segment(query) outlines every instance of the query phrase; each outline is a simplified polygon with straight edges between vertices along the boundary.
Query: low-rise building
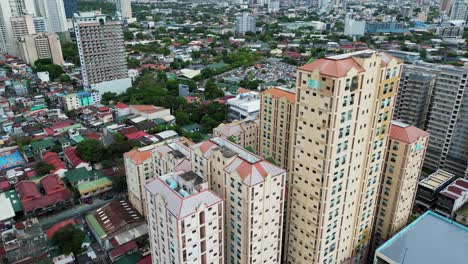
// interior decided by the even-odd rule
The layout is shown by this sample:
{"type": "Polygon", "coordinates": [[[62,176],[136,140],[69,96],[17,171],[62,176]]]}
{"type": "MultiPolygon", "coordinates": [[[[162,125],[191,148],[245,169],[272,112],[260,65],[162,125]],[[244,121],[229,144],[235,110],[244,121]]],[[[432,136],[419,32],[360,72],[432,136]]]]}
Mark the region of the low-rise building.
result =
{"type": "Polygon", "coordinates": [[[23,222],[16,223],[11,229],[1,233],[1,237],[6,256],[9,263],[23,263],[22,260],[29,261],[24,263],[37,263],[40,258],[43,254],[48,252],[48,247],[47,238],[36,218],[31,218],[23,222]]]}
{"type": "Polygon", "coordinates": [[[80,168],[82,167],[88,169],[86,170],[91,170],[91,165],[87,162],[83,161],[76,153],[76,148],[74,147],[69,147],[63,150],[65,159],[67,163],[71,168],[76,168],[74,169],[80,168]]]}
{"type": "Polygon", "coordinates": [[[106,205],[89,214],[87,214],[85,218],[89,228],[94,237],[101,246],[107,251],[118,247],[138,238],[148,234],[148,228],[144,218],[127,201],[122,200],[118,201],[113,201],[106,205]]]}
{"type": "Polygon", "coordinates": [[[445,171],[440,169],[430,175],[419,182],[415,205],[416,208],[424,211],[426,210],[433,209],[437,201],[440,192],[452,182],[456,177],[454,174],[445,171]]]}
{"type": "Polygon", "coordinates": [[[468,244],[468,228],[435,213],[431,211],[428,211],[398,233],[377,249],[373,263],[380,264],[413,263],[436,264],[444,263],[459,264],[465,264],[468,257],[468,250],[465,249],[468,244]]]}
{"type": "Polygon", "coordinates": [[[65,185],[61,179],[56,175],[47,175],[40,180],[38,185],[33,181],[24,180],[17,183],[15,187],[17,191],[25,216],[36,215],[40,215],[57,210],[60,210],[69,207],[72,203],[72,193],[65,185]]]}
{"type": "Polygon", "coordinates": [[[456,215],[456,211],[461,208],[464,204],[468,203],[468,179],[461,178],[454,181],[440,192],[435,205],[434,211],[449,218],[454,218],[456,215]]]}
{"type": "Polygon", "coordinates": [[[248,118],[255,119],[259,115],[260,109],[260,98],[258,92],[252,92],[239,94],[235,98],[227,99],[228,112],[227,117],[228,121],[237,120],[242,120],[248,118]]]}

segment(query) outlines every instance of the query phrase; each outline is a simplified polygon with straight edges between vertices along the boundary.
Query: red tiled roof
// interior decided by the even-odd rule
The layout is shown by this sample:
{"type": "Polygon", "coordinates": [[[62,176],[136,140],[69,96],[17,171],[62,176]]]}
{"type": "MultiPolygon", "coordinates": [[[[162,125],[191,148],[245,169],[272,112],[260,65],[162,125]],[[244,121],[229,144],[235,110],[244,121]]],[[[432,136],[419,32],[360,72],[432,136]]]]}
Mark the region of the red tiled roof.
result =
{"type": "Polygon", "coordinates": [[[54,205],[58,202],[67,200],[71,199],[72,195],[71,191],[66,188],[63,183],[58,176],[54,175],[49,175],[45,177],[40,181],[42,186],[47,194],[42,196],[38,188],[34,182],[30,181],[21,181],[16,185],[16,189],[25,213],[31,212],[37,209],[46,207],[54,205]]]}
{"type": "Polygon", "coordinates": [[[99,107],[98,110],[100,112],[107,112],[111,109],[107,106],[102,106],[104,107],[99,107]]]}
{"type": "Polygon", "coordinates": [[[43,154],[43,160],[47,163],[53,166],[54,166],[54,171],[53,169],[52,174],[61,169],[66,169],[66,167],[64,163],[60,158],[57,153],[53,152],[47,152],[43,154]]]}
{"type": "Polygon", "coordinates": [[[89,132],[91,133],[84,134],[83,136],[88,139],[100,140],[98,139],[100,139],[100,135],[98,133],[94,132],[89,132]]]}
{"type": "Polygon", "coordinates": [[[152,263],[151,256],[152,255],[148,255],[144,257],[139,260],[136,264],[150,264],[152,263]]]}
{"type": "Polygon", "coordinates": [[[324,59],[320,59],[308,64],[302,66],[297,69],[308,71],[312,71],[318,69],[322,75],[334,77],[343,77],[347,74],[350,69],[355,68],[358,72],[362,72],[365,70],[352,58],[347,58],[339,60],[330,59],[325,57],[324,59]]]}
{"type": "Polygon", "coordinates": [[[133,240],[130,241],[121,245],[116,248],[112,249],[109,253],[109,254],[112,258],[116,258],[125,254],[130,251],[134,250],[138,248],[137,243],[133,240]]]}
{"type": "Polygon", "coordinates": [[[125,104],[123,103],[118,102],[120,103],[118,103],[114,106],[119,109],[125,109],[129,107],[125,104]]]}
{"type": "Polygon", "coordinates": [[[124,135],[130,140],[134,140],[142,137],[148,135],[146,132],[142,131],[138,131],[130,134],[124,135]]]}
{"type": "Polygon", "coordinates": [[[274,98],[278,99],[283,97],[287,99],[289,101],[287,102],[294,103],[295,101],[295,93],[291,91],[288,91],[276,88],[271,88],[260,93],[265,94],[269,94],[274,98]]]}
{"type": "Polygon", "coordinates": [[[120,130],[118,131],[124,135],[126,135],[134,133],[140,130],[137,130],[139,129],[133,126],[129,126],[131,127],[127,127],[120,130]]]}
{"type": "Polygon", "coordinates": [[[416,141],[421,137],[425,137],[430,135],[429,133],[416,127],[412,126],[403,126],[393,123],[392,123],[390,127],[390,138],[393,140],[397,140],[405,143],[410,144],[416,141]]]}
{"type": "Polygon", "coordinates": [[[73,167],[75,167],[84,162],[82,159],[77,156],[76,152],[76,148],[74,147],[69,147],[63,150],[64,154],[69,161],[73,167]]]}
{"type": "Polygon", "coordinates": [[[76,220],[74,219],[71,219],[63,221],[59,223],[58,223],[46,231],[47,236],[49,240],[51,240],[53,236],[57,231],[63,227],[64,227],[69,224],[76,224],[76,220]]]}
{"type": "Polygon", "coordinates": [[[1,190],[5,190],[9,189],[10,185],[8,181],[6,180],[2,180],[4,181],[0,181],[0,188],[1,190]]]}

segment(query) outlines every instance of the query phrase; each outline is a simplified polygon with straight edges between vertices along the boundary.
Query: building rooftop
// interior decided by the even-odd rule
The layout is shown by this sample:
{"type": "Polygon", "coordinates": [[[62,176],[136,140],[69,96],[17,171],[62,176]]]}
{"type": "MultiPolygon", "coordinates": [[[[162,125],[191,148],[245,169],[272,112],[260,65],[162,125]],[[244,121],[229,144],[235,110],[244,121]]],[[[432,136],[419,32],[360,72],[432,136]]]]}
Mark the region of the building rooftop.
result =
{"type": "Polygon", "coordinates": [[[457,264],[467,264],[468,252],[467,248],[468,242],[468,228],[439,215],[431,211],[428,211],[406,227],[376,250],[376,257],[383,257],[393,262],[390,263],[413,263],[436,264],[444,263],[457,264]]]}
{"type": "Polygon", "coordinates": [[[455,178],[455,175],[446,171],[440,169],[438,170],[427,177],[420,181],[419,186],[422,186],[434,191],[444,186],[455,178]]]}
{"type": "Polygon", "coordinates": [[[456,200],[462,197],[468,196],[468,180],[461,178],[463,179],[458,179],[453,182],[444,189],[440,194],[442,194],[452,198],[456,200]]]}
{"type": "Polygon", "coordinates": [[[101,239],[110,236],[119,232],[123,229],[127,229],[131,227],[129,225],[140,223],[144,223],[144,218],[133,208],[131,204],[126,201],[123,200],[119,201],[113,201],[106,205],[98,209],[93,213],[86,215],[86,219],[90,225],[90,226],[101,239]]]}
{"type": "Polygon", "coordinates": [[[152,194],[162,196],[166,203],[166,207],[172,214],[178,218],[183,218],[196,212],[201,204],[205,204],[207,207],[223,201],[220,197],[205,186],[199,185],[206,181],[197,174],[191,171],[180,174],[170,173],[162,176],[152,181],[145,186],[146,190],[152,194]]]}
{"type": "Polygon", "coordinates": [[[273,98],[278,99],[282,98],[286,98],[289,103],[294,103],[295,101],[295,91],[293,90],[289,90],[277,88],[271,88],[260,93],[263,94],[270,94],[273,98]]]}
{"type": "Polygon", "coordinates": [[[392,121],[391,123],[390,130],[390,139],[395,140],[403,142],[409,144],[413,143],[419,140],[419,138],[428,136],[430,135],[429,133],[414,126],[413,126],[396,121],[392,121]]]}

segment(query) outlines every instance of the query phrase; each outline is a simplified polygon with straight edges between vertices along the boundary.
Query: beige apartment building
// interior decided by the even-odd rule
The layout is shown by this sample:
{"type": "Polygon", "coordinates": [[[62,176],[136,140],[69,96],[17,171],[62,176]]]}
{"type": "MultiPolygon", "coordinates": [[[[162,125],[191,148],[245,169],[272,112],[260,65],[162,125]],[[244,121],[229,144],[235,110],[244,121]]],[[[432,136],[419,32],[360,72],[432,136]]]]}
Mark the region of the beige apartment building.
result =
{"type": "Polygon", "coordinates": [[[13,38],[17,39],[18,38],[29,34],[33,34],[36,33],[35,30],[34,24],[32,15],[24,15],[22,16],[12,17],[10,21],[12,29],[13,34],[13,38]]]}
{"type": "Polygon", "coordinates": [[[406,226],[411,215],[413,206],[415,199],[419,180],[428,143],[430,134],[416,127],[399,122],[393,121],[390,128],[390,137],[387,149],[385,164],[381,181],[380,196],[378,200],[377,214],[375,220],[372,253],[381,245],[406,226]]]}
{"type": "Polygon", "coordinates": [[[142,215],[147,216],[145,204],[146,204],[144,186],[155,178],[173,172],[186,172],[191,170],[189,141],[184,138],[178,138],[165,141],[138,149],[134,149],[124,154],[124,164],[125,164],[129,201],[142,215]]]}
{"type": "Polygon", "coordinates": [[[270,264],[281,263],[282,236],[283,230],[283,213],[285,190],[286,171],[247,151],[243,148],[224,138],[217,137],[192,146],[192,170],[200,175],[204,175],[212,190],[225,200],[225,249],[226,263],[237,263],[241,264],[254,263],[266,263],[270,264]]]}
{"type": "Polygon", "coordinates": [[[201,264],[211,263],[216,264],[224,264],[224,220],[224,210],[222,198],[209,189],[205,179],[192,171],[180,173],[171,173],[157,177],[146,185],[147,203],[147,218],[151,251],[152,264],[180,263],[201,264]]]}
{"type": "Polygon", "coordinates": [[[260,101],[261,105],[260,110],[260,145],[260,155],[264,157],[273,159],[278,165],[287,170],[289,169],[289,157],[290,143],[293,130],[293,126],[295,99],[295,91],[277,88],[272,88],[260,93],[260,101]]]}
{"type": "Polygon", "coordinates": [[[222,123],[217,127],[213,129],[213,135],[216,137],[223,137],[228,139],[245,148],[250,146],[257,154],[259,150],[259,119],[245,119],[243,120],[236,120],[230,123],[226,124],[222,123]]]}
{"type": "Polygon", "coordinates": [[[62,51],[59,39],[56,33],[40,33],[38,34],[28,35],[18,38],[17,42],[18,50],[19,57],[27,63],[33,65],[36,60],[40,59],[51,59],[54,64],[62,65],[64,62],[62,51]]]}
{"type": "Polygon", "coordinates": [[[386,53],[366,50],[324,58],[298,68],[297,73],[296,108],[294,119],[290,164],[288,199],[288,209],[285,256],[284,263],[299,264],[324,263],[366,263],[376,209],[379,185],[386,151],[391,119],[401,72],[402,62],[386,53]]]}

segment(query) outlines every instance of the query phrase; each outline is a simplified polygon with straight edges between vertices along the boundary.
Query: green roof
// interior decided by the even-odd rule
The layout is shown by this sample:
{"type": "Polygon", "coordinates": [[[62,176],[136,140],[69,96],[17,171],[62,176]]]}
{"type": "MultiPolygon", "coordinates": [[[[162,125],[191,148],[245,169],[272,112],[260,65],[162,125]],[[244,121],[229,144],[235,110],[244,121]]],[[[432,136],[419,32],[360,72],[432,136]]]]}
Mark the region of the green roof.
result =
{"type": "Polygon", "coordinates": [[[141,259],[141,255],[138,251],[131,254],[128,254],[120,258],[116,261],[115,260],[114,264],[133,264],[138,262],[141,259]]]}
{"type": "Polygon", "coordinates": [[[77,143],[79,143],[84,140],[85,140],[83,136],[79,135],[75,136],[71,139],[77,143]]]}
{"type": "Polygon", "coordinates": [[[102,238],[106,236],[107,235],[104,230],[99,224],[93,214],[89,214],[85,217],[90,226],[99,237],[102,238]]]}
{"type": "Polygon", "coordinates": [[[78,182],[82,180],[90,178],[92,176],[93,176],[92,172],[83,167],[79,168],[71,170],[68,171],[64,174],[69,183],[73,185],[78,182]]]}
{"type": "Polygon", "coordinates": [[[16,190],[11,190],[9,191],[3,192],[3,194],[6,198],[10,199],[11,204],[15,213],[18,212],[23,211],[23,209],[19,198],[17,194],[16,190]]]}
{"type": "Polygon", "coordinates": [[[111,186],[112,186],[112,181],[107,177],[103,177],[92,181],[86,182],[78,185],[77,188],[80,193],[86,193],[93,190],[94,189],[101,189],[102,187],[111,186]]]}
{"type": "Polygon", "coordinates": [[[78,123],[68,126],[56,129],[57,133],[61,133],[66,132],[71,129],[81,128],[83,126],[79,123],[78,123]]]}
{"type": "Polygon", "coordinates": [[[85,235],[85,237],[83,241],[83,243],[92,243],[92,242],[91,238],[87,235],[85,235]]]}
{"type": "Polygon", "coordinates": [[[44,139],[44,140],[32,142],[31,145],[32,149],[35,150],[50,148],[54,146],[55,144],[53,140],[51,139],[44,139]]]}
{"type": "Polygon", "coordinates": [[[468,216],[468,202],[466,202],[461,208],[457,210],[456,214],[462,215],[464,216],[468,216]]]}
{"type": "Polygon", "coordinates": [[[207,68],[213,69],[215,70],[222,69],[230,65],[223,62],[218,62],[220,63],[216,63],[208,65],[207,68]]]}
{"type": "Polygon", "coordinates": [[[181,129],[187,132],[191,132],[198,128],[198,130],[201,126],[199,124],[193,123],[194,124],[190,124],[182,126],[181,125],[181,129]]]}
{"type": "Polygon", "coordinates": [[[69,139],[65,137],[59,137],[58,139],[59,143],[63,145],[63,144],[68,143],[72,144],[73,143],[72,140],[69,139]]]}

